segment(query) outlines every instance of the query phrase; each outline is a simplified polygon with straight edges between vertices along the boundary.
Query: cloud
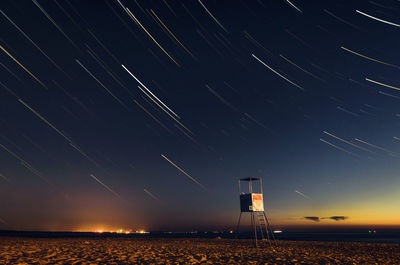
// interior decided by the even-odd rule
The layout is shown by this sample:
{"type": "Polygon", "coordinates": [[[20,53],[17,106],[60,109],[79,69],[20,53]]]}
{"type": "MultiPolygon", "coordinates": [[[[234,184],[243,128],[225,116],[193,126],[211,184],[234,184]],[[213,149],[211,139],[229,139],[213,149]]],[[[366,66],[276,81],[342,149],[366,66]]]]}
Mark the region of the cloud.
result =
{"type": "Polygon", "coordinates": [[[309,217],[304,217],[304,219],[310,220],[315,222],[319,222],[320,220],[320,218],[315,216],[307,216],[309,217]]]}
{"type": "Polygon", "coordinates": [[[318,222],[323,219],[328,219],[336,221],[343,221],[349,218],[350,217],[344,216],[339,216],[323,217],[311,216],[307,216],[302,218],[304,218],[304,219],[316,222],[318,222]]]}
{"type": "Polygon", "coordinates": [[[347,219],[349,218],[346,216],[332,216],[327,218],[329,218],[329,219],[337,221],[345,221],[343,220],[347,219]]]}

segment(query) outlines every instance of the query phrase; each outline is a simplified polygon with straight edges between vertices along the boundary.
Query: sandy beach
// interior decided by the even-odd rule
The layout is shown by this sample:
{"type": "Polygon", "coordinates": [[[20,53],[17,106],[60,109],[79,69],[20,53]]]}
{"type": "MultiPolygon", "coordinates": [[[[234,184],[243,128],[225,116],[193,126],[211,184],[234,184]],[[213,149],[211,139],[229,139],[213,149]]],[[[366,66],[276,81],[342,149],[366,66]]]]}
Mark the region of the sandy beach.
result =
{"type": "Polygon", "coordinates": [[[400,264],[400,244],[385,244],[367,243],[327,242],[278,241],[278,247],[254,248],[250,240],[215,239],[145,239],[111,238],[8,238],[0,238],[0,264],[400,264]]]}

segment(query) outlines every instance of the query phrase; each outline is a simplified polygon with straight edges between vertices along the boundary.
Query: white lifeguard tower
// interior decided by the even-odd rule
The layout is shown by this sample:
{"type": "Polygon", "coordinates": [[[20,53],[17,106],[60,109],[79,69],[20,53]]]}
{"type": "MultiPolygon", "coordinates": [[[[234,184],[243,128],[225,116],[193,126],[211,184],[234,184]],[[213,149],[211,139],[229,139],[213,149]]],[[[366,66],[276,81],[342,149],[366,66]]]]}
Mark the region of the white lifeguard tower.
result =
{"type": "Polygon", "coordinates": [[[251,226],[254,233],[254,238],[256,247],[258,247],[258,238],[257,229],[258,231],[262,242],[268,241],[269,245],[271,245],[271,239],[275,244],[275,239],[266,214],[264,208],[263,198],[262,179],[260,178],[251,177],[249,178],[245,178],[239,179],[238,184],[239,188],[240,208],[240,213],[236,229],[236,233],[239,233],[239,229],[242,213],[247,213],[248,211],[251,215],[251,226]],[[247,182],[248,186],[248,190],[244,193],[241,189],[241,182],[247,182]],[[259,185],[258,192],[254,192],[253,186],[259,185]]]}

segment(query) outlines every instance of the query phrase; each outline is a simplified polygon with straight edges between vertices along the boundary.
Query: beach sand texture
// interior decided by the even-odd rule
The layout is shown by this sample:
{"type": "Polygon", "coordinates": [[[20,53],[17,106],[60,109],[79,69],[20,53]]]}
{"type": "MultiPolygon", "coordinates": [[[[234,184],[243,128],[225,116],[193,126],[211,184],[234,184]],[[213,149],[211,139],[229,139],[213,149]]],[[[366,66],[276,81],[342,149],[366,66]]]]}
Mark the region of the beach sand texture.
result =
{"type": "Polygon", "coordinates": [[[329,242],[279,241],[277,247],[254,248],[251,240],[213,239],[143,239],[121,238],[30,238],[0,238],[0,264],[400,264],[400,244],[329,242]]]}

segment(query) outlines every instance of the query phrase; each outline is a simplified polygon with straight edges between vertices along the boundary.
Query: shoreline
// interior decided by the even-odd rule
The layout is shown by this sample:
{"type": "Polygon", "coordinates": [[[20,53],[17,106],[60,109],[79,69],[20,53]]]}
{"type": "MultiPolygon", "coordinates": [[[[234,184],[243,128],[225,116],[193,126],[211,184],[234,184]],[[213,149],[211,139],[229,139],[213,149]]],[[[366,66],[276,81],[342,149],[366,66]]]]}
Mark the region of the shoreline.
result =
{"type": "MultiPolygon", "coordinates": [[[[137,233],[131,233],[127,234],[123,233],[115,233],[105,232],[101,233],[89,232],[57,232],[35,231],[24,231],[2,230],[0,232],[0,238],[8,237],[11,238],[73,238],[102,238],[141,239],[139,238],[150,239],[154,238],[159,239],[189,239],[193,238],[204,239],[213,239],[217,238],[228,239],[249,239],[253,238],[253,233],[242,233],[238,234],[226,232],[183,232],[179,233],[167,232],[150,232],[145,234],[137,233]]],[[[283,232],[274,235],[277,240],[288,241],[307,241],[330,242],[353,242],[376,243],[400,244],[400,232],[377,232],[373,233],[349,232],[283,232]]]]}

